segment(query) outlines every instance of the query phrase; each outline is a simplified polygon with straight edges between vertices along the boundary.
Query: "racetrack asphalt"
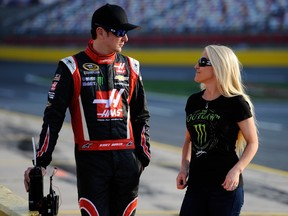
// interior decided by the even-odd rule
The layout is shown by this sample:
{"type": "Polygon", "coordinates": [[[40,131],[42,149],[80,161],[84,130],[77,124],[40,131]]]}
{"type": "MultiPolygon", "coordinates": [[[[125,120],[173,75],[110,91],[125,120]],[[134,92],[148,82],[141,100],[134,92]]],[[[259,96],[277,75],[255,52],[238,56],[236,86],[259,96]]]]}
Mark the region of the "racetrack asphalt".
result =
{"type": "MultiPolygon", "coordinates": [[[[149,215],[157,216],[165,215],[174,216],[178,214],[185,191],[176,189],[176,177],[178,173],[181,157],[181,148],[175,147],[156,142],[152,142],[152,160],[150,165],[144,171],[141,178],[139,197],[139,203],[136,215],[149,215]]],[[[6,110],[0,110],[0,130],[1,134],[0,139],[1,145],[0,158],[1,162],[0,169],[1,174],[0,183],[22,198],[27,199],[29,195],[24,191],[23,178],[23,174],[25,169],[32,164],[32,150],[31,137],[37,135],[42,122],[41,117],[14,112],[6,110]]],[[[250,165],[244,172],[245,203],[242,212],[241,216],[288,216],[288,172],[273,169],[255,165],[250,165]]],[[[75,167],[73,149],[73,138],[71,129],[69,123],[65,123],[60,134],[60,137],[53,156],[53,163],[48,168],[48,172],[45,178],[44,185],[45,194],[48,194],[48,180],[54,166],[58,167],[58,171],[53,181],[53,185],[56,192],[61,197],[59,215],[80,215],[77,204],[76,183],[76,179],[73,170],[75,167]]],[[[27,212],[28,210],[28,200],[27,202],[27,212]]]]}
{"type": "MultiPolygon", "coordinates": [[[[181,158],[181,148],[152,141],[152,160],[150,165],[143,172],[140,185],[139,198],[139,203],[136,215],[149,215],[157,216],[165,215],[174,216],[178,214],[185,191],[176,189],[176,178],[179,169],[181,158]]],[[[1,145],[0,158],[0,170],[1,174],[0,181],[0,185],[11,190],[11,193],[15,194],[27,200],[28,196],[24,189],[23,180],[23,174],[25,169],[31,165],[32,151],[31,136],[37,136],[42,123],[41,117],[34,116],[8,110],[0,109],[0,141],[1,145]]],[[[288,172],[257,165],[251,164],[244,172],[244,176],[245,202],[242,211],[242,216],[288,216],[288,172]]],[[[48,174],[55,165],[59,170],[53,180],[55,192],[61,196],[59,215],[80,215],[79,212],[77,202],[76,179],[73,173],[75,168],[72,133],[69,123],[65,123],[62,129],[58,143],[53,156],[53,164],[49,165],[48,174]]],[[[280,53],[280,62],[287,64],[286,51],[280,53]]],[[[45,194],[48,194],[48,175],[45,178],[45,194]]],[[[12,56],[8,57],[13,59],[16,52],[12,50],[12,56]]],[[[27,57],[29,58],[29,53],[32,49],[28,49],[27,57]]],[[[244,56],[245,61],[250,57],[244,56]]],[[[0,215],[2,210],[0,204],[0,215]]],[[[28,200],[27,202],[27,212],[28,210],[28,200]]]]}

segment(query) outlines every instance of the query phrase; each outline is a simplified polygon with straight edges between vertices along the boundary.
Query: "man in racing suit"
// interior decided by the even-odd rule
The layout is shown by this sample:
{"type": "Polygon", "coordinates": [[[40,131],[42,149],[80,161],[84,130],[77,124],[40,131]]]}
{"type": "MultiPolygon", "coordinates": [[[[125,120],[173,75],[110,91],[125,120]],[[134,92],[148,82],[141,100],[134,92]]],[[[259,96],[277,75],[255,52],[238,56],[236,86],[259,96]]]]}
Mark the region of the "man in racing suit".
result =
{"type": "MultiPolygon", "coordinates": [[[[138,27],[129,23],[125,12],[120,6],[107,4],[94,11],[92,19],[92,38],[89,42],[86,50],[65,58],[60,61],[48,94],[48,103],[44,113],[44,120],[37,150],[37,164],[46,168],[52,160],[52,153],[55,147],[65,116],[66,109],[69,107],[75,143],[75,154],[79,205],[82,215],[105,216],[135,215],[138,197],[139,179],[142,171],[150,162],[149,128],[148,121],[150,117],[148,112],[146,99],[138,61],[130,57],[120,54],[123,46],[128,40],[127,32],[138,27]]],[[[30,167],[24,173],[26,190],[29,190],[29,173],[30,167]]]]}

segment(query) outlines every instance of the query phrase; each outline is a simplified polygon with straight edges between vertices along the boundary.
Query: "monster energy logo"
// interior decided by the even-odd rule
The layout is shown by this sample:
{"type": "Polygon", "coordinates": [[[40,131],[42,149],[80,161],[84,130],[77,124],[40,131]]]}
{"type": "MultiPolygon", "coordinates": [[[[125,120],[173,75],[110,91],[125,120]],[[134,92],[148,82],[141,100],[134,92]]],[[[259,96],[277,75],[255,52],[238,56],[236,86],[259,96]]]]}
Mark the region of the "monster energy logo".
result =
{"type": "Polygon", "coordinates": [[[188,122],[196,120],[206,120],[213,121],[221,119],[219,118],[221,117],[217,114],[215,113],[208,112],[208,110],[201,110],[201,111],[191,114],[187,116],[186,121],[188,122]]]}
{"type": "Polygon", "coordinates": [[[97,82],[100,87],[103,86],[104,82],[104,78],[102,76],[98,76],[100,77],[97,77],[97,82]]]}
{"type": "Polygon", "coordinates": [[[197,133],[197,140],[200,146],[201,145],[202,145],[206,143],[207,139],[206,125],[204,124],[197,124],[199,125],[194,125],[195,130],[197,133]]]}

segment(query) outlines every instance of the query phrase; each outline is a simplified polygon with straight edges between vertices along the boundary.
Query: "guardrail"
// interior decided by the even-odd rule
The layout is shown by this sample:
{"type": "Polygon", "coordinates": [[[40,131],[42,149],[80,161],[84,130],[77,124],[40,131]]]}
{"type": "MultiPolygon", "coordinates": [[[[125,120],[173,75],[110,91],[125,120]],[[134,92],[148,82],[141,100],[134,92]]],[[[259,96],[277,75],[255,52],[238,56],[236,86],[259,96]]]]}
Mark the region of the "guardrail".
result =
{"type": "Polygon", "coordinates": [[[36,211],[29,211],[28,206],[28,201],[21,197],[15,194],[9,189],[2,185],[0,185],[0,216],[37,216],[40,214],[36,211]]]}
{"type": "MultiPolygon", "coordinates": [[[[179,65],[184,66],[193,66],[201,55],[204,47],[202,49],[166,48],[159,48],[151,49],[153,48],[141,49],[124,49],[122,54],[128,55],[140,61],[141,65],[154,65],[177,66],[179,65]]],[[[0,60],[26,61],[37,62],[52,62],[56,64],[60,59],[77,53],[86,47],[76,48],[59,48],[53,47],[47,48],[43,47],[11,46],[0,46],[0,60]]],[[[240,49],[235,51],[241,63],[246,67],[250,66],[255,67],[288,67],[288,49],[250,49],[246,49],[240,49]]]]}

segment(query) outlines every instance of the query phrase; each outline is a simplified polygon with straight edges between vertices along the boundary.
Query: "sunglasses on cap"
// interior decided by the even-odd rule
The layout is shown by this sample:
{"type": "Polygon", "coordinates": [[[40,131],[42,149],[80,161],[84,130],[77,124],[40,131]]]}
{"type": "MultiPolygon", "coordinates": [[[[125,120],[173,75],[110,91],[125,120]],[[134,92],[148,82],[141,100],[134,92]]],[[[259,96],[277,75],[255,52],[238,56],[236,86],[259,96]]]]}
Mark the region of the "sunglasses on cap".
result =
{"type": "Polygon", "coordinates": [[[108,29],[107,30],[109,31],[113,34],[118,37],[124,37],[126,35],[128,31],[127,30],[123,30],[122,28],[122,30],[108,29]]]}
{"type": "Polygon", "coordinates": [[[212,66],[212,65],[209,59],[205,58],[206,57],[202,57],[198,60],[198,64],[200,67],[211,66],[212,66]]]}
{"type": "Polygon", "coordinates": [[[129,31],[122,29],[120,29],[118,30],[104,26],[97,23],[95,23],[97,29],[97,27],[99,27],[103,28],[105,31],[110,32],[116,36],[117,37],[124,37],[127,33],[129,31]]]}
{"type": "Polygon", "coordinates": [[[104,27],[106,26],[99,25],[99,27],[103,27],[102,28],[106,30],[104,31],[110,32],[116,36],[117,37],[124,37],[127,33],[129,31],[121,29],[117,30],[112,28],[104,27]]]}

